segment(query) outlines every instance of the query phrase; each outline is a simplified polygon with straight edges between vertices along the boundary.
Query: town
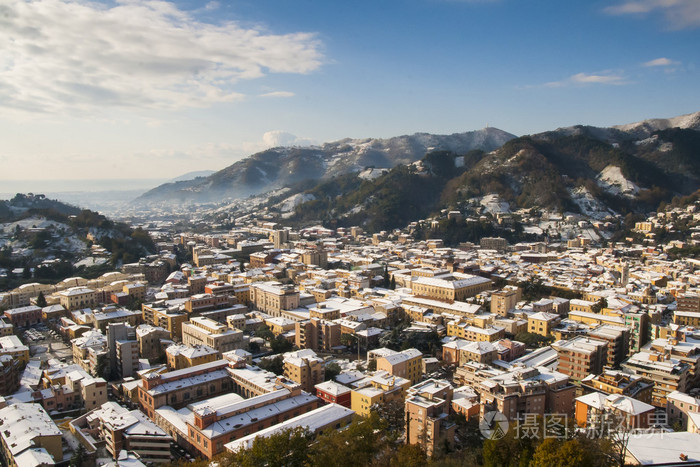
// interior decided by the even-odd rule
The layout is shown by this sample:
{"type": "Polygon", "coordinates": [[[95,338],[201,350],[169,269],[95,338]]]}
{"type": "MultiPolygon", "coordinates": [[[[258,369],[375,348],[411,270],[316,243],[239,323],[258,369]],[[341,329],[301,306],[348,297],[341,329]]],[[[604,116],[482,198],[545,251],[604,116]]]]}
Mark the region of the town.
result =
{"type": "MultiPolygon", "coordinates": [[[[592,430],[599,421],[615,416],[616,430],[628,433],[621,456],[626,463],[678,462],[697,452],[700,445],[700,318],[699,261],[684,256],[700,242],[700,205],[688,202],[635,223],[632,236],[615,242],[583,233],[607,228],[602,220],[595,228],[582,218],[547,217],[549,223],[579,234],[569,238],[512,244],[497,236],[448,248],[441,239],[415,240],[413,233],[431,218],[391,232],[367,234],[359,227],[329,229],[317,226],[295,230],[261,217],[243,215],[230,230],[207,233],[175,232],[167,221],[143,222],[159,252],[92,279],[73,277],[54,283],[28,282],[0,295],[4,316],[0,323],[0,435],[3,457],[8,465],[116,465],[133,466],[215,459],[243,452],[262,440],[303,429],[311,439],[342,430],[377,413],[391,424],[400,443],[418,447],[422,456],[434,459],[469,448],[469,427],[494,444],[505,432],[492,437],[484,418],[497,412],[512,432],[553,417],[568,430],[592,430]],[[687,240],[658,241],[682,225],[687,240]]],[[[443,212],[442,216],[464,222],[460,212],[443,212]]],[[[90,251],[97,258],[106,251],[95,244],[90,251]]]]}

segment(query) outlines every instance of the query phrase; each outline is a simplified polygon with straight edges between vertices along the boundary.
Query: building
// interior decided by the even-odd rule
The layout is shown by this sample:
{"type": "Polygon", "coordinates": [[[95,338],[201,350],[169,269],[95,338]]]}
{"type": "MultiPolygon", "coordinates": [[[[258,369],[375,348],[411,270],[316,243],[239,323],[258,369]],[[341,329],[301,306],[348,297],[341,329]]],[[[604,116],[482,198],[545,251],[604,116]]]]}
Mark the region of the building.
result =
{"type": "Polygon", "coordinates": [[[209,459],[223,452],[224,445],[231,442],[303,414],[308,413],[318,408],[320,404],[320,400],[314,396],[304,392],[298,387],[293,390],[285,388],[273,392],[232,403],[225,406],[210,407],[206,404],[201,404],[193,410],[192,418],[187,420],[187,435],[189,443],[197,449],[201,455],[209,459]]]}
{"type": "Polygon", "coordinates": [[[443,344],[443,360],[447,363],[452,363],[460,366],[467,362],[472,361],[485,364],[491,364],[497,357],[497,350],[495,346],[489,342],[480,342],[468,341],[460,339],[443,344]]]}
{"type": "Polygon", "coordinates": [[[244,340],[243,331],[231,329],[225,325],[211,319],[204,317],[192,317],[189,322],[182,324],[182,340],[183,344],[193,347],[199,345],[206,345],[222,353],[241,348],[246,347],[246,341],[244,340]]]}
{"type": "Polygon", "coordinates": [[[576,337],[570,340],[558,341],[552,344],[552,348],[557,352],[559,361],[558,371],[569,376],[573,380],[579,382],[589,375],[593,375],[601,373],[607,360],[607,342],[595,339],[584,337],[576,337]]]}
{"type": "Polygon", "coordinates": [[[104,442],[106,450],[116,460],[122,450],[135,453],[142,462],[155,463],[169,463],[171,459],[170,445],[173,440],[172,437],[150,420],[139,410],[129,410],[114,402],[107,402],[99,408],[88,413],[84,417],[90,432],[99,432],[98,438],[104,442]]]}
{"type": "Polygon", "coordinates": [[[179,408],[193,402],[215,396],[230,390],[234,387],[227,369],[229,363],[225,359],[184,369],[165,373],[149,373],[142,376],[142,385],[138,389],[138,398],[140,407],[150,418],[154,418],[155,410],[164,405],[168,405],[179,408]]]}
{"type": "Polygon", "coordinates": [[[550,370],[544,367],[518,368],[508,372],[490,371],[484,371],[480,376],[483,366],[473,365],[472,383],[480,396],[482,414],[492,410],[496,410],[502,413],[510,420],[514,420],[526,414],[536,414],[541,416],[545,413],[565,414],[569,416],[574,415],[574,400],[576,393],[576,387],[572,385],[568,376],[562,373],[550,370]]]}
{"type": "Polygon", "coordinates": [[[222,354],[217,350],[205,345],[196,345],[192,347],[182,344],[172,344],[166,350],[167,367],[171,370],[178,370],[216,361],[221,359],[222,354]]]}
{"type": "Polygon", "coordinates": [[[392,402],[399,403],[403,405],[405,394],[410,386],[410,381],[407,379],[390,375],[384,371],[377,371],[365,377],[352,383],[353,388],[351,395],[351,409],[361,416],[368,417],[374,406],[392,402]]]}
{"type": "Polygon", "coordinates": [[[412,277],[411,288],[414,295],[421,297],[450,302],[459,301],[463,301],[480,293],[492,287],[492,280],[477,276],[458,273],[452,273],[431,277],[418,276],[412,277]]]}
{"type": "Polygon", "coordinates": [[[629,357],[627,361],[622,364],[622,369],[629,373],[640,376],[650,381],[655,385],[652,394],[652,405],[665,409],[667,405],[667,396],[674,391],[683,392],[687,392],[690,375],[690,365],[670,356],[666,353],[650,352],[638,352],[629,357]]]}
{"type": "Polygon", "coordinates": [[[422,376],[422,353],[416,349],[408,349],[403,351],[385,355],[378,358],[376,367],[378,371],[385,371],[392,376],[396,376],[407,379],[413,384],[419,382],[422,376]]]}
{"type": "Polygon", "coordinates": [[[150,360],[157,360],[163,358],[165,351],[170,342],[170,335],[169,331],[161,327],[152,326],[147,324],[136,327],[136,336],[138,344],[140,357],[150,360]]]}
{"type": "Polygon", "coordinates": [[[557,314],[545,312],[537,312],[528,316],[528,332],[546,337],[551,334],[551,330],[559,324],[562,318],[557,314]]]}
{"type": "Polygon", "coordinates": [[[107,341],[109,352],[110,367],[112,380],[122,380],[126,377],[131,377],[139,370],[139,345],[136,339],[136,328],[122,323],[110,323],[107,328],[107,341]]]}
{"type": "Polygon", "coordinates": [[[97,295],[94,290],[86,287],[79,286],[77,287],[72,287],[66,290],[61,291],[57,293],[60,299],[60,303],[65,309],[69,311],[86,308],[91,308],[97,306],[97,295]]]}
{"type": "Polygon", "coordinates": [[[292,286],[288,285],[283,285],[277,282],[257,282],[250,285],[250,289],[251,301],[256,308],[274,317],[280,317],[283,310],[292,310],[300,307],[300,296],[299,291],[292,286]]]}
{"type": "Polygon", "coordinates": [[[506,288],[491,294],[491,313],[506,317],[510,311],[514,310],[516,305],[521,298],[520,288],[506,288]]]}
{"type": "Polygon", "coordinates": [[[605,369],[600,375],[590,376],[581,381],[581,386],[584,393],[595,392],[599,392],[606,395],[615,394],[622,395],[636,399],[649,404],[652,402],[653,383],[639,376],[627,374],[620,371],[605,369]]]}
{"type": "Polygon", "coordinates": [[[616,426],[620,425],[631,429],[635,428],[644,429],[650,427],[655,422],[655,407],[641,401],[622,395],[615,394],[607,395],[595,392],[576,398],[575,416],[577,425],[581,427],[591,427],[596,423],[600,423],[605,414],[610,414],[616,426]]]}
{"type": "Polygon", "coordinates": [[[14,335],[0,337],[0,356],[6,355],[18,360],[22,369],[29,362],[30,354],[28,346],[24,345],[18,337],[14,335]]]}
{"type": "Polygon", "coordinates": [[[606,366],[617,368],[627,358],[630,346],[630,333],[629,328],[625,326],[601,325],[590,331],[587,335],[598,340],[604,341],[608,342],[607,351],[606,366]]]}
{"type": "Polygon", "coordinates": [[[448,381],[429,379],[408,389],[405,401],[406,433],[406,443],[421,446],[430,458],[438,448],[444,446],[451,447],[454,443],[456,424],[449,419],[453,389],[448,381]]]}
{"type": "Polygon", "coordinates": [[[450,321],[447,326],[447,335],[471,341],[484,342],[494,342],[504,338],[505,336],[505,329],[500,327],[493,326],[481,328],[471,325],[461,321],[450,321]]]}
{"type": "Polygon", "coordinates": [[[32,305],[5,310],[4,315],[14,327],[28,327],[40,323],[42,318],[42,308],[32,305]]]}
{"type": "Polygon", "coordinates": [[[284,354],[284,376],[290,380],[300,384],[303,390],[311,393],[315,393],[315,386],[324,381],[324,364],[322,359],[318,357],[314,351],[309,349],[305,349],[284,354]]]}
{"type": "Polygon", "coordinates": [[[301,349],[306,349],[319,350],[328,352],[341,345],[340,336],[341,338],[341,327],[339,323],[316,318],[312,318],[309,320],[299,321],[295,322],[295,345],[301,349]]]}
{"type": "Polygon", "coordinates": [[[315,435],[319,435],[329,430],[338,430],[349,424],[352,420],[354,416],[354,412],[347,408],[334,404],[325,405],[306,413],[282,422],[226,444],[225,447],[229,452],[236,452],[242,449],[251,449],[256,438],[266,438],[275,434],[288,430],[293,430],[297,428],[301,428],[315,435]]]}
{"type": "Polygon", "coordinates": [[[62,433],[44,409],[39,404],[23,403],[18,403],[0,409],[0,439],[2,443],[2,453],[7,466],[14,467],[20,467],[32,465],[37,465],[36,459],[41,459],[52,462],[46,465],[63,462],[62,433]]]}
{"type": "Polygon", "coordinates": [[[345,407],[350,408],[351,404],[351,389],[343,385],[333,381],[327,381],[316,385],[315,384],[316,396],[318,397],[327,404],[337,404],[345,407]]]}
{"type": "Polygon", "coordinates": [[[688,429],[689,414],[694,413],[700,413],[700,399],[678,391],[675,391],[668,394],[666,398],[667,402],[666,411],[667,417],[669,424],[680,422],[682,427],[688,429]]]}

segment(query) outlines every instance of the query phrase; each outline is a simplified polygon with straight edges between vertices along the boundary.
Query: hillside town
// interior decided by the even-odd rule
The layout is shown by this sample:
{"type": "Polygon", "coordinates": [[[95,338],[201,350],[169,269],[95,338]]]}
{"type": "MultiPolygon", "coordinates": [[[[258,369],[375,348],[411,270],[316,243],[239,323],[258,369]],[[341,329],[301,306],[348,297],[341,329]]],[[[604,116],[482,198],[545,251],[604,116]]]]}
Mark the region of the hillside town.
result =
{"type": "MultiPolygon", "coordinates": [[[[631,464],[672,463],[700,457],[700,261],[689,256],[700,243],[700,205],[669,208],[635,224],[632,235],[617,242],[584,232],[595,230],[587,219],[552,217],[545,221],[560,232],[557,240],[511,244],[504,238],[490,237],[448,248],[442,239],[417,240],[412,234],[430,219],[390,232],[366,233],[359,227],[330,229],[318,226],[296,230],[254,215],[234,220],[235,228],[207,233],[176,232],[168,222],[143,222],[159,252],[92,279],[73,277],[55,283],[29,282],[0,294],[0,437],[4,462],[9,466],[67,465],[146,465],[214,459],[251,448],[256,441],[301,428],[312,437],[343,429],[374,412],[396,423],[403,443],[420,447],[428,459],[465,448],[464,426],[475,422],[484,436],[483,421],[496,412],[513,431],[538,417],[575,430],[589,430],[604,417],[615,417],[616,428],[632,434],[624,445],[624,461],[631,464]],[[668,236],[682,227],[686,239],[668,236]]],[[[442,214],[468,223],[457,211],[442,214]]],[[[594,221],[596,229],[605,230],[605,221],[594,221]]],[[[105,255],[102,248],[93,248],[92,255],[105,255]]]]}

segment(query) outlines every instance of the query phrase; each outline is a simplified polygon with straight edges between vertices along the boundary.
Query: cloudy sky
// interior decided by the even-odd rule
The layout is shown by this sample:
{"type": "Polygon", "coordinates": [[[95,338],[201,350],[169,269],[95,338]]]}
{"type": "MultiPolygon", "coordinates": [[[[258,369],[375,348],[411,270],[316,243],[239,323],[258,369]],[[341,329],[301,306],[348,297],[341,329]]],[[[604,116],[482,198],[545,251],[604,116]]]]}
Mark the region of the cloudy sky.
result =
{"type": "Polygon", "coordinates": [[[700,111],[700,0],[384,0],[380,1],[278,0],[163,1],[3,0],[0,4],[0,180],[170,178],[194,170],[222,168],[251,153],[277,145],[307,145],[349,137],[387,137],[418,132],[453,133],[493,126],[521,135],[574,124],[608,125],[627,123],[651,117],[667,117],[700,111]]]}

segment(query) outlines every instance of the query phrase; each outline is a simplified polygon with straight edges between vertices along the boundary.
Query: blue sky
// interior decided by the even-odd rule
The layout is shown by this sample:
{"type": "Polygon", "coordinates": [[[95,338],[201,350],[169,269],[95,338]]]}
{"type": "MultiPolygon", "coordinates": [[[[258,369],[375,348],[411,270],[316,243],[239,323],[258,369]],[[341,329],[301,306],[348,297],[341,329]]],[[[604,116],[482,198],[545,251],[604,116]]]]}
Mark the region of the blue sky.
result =
{"type": "Polygon", "coordinates": [[[200,2],[15,0],[0,5],[0,118],[0,179],[167,178],[198,169],[221,169],[247,154],[280,144],[312,144],[344,138],[386,137],[417,132],[449,133],[473,130],[489,125],[520,135],[576,124],[616,125],[654,117],[668,117],[699,111],[700,0],[446,0],[358,1],[275,0],[200,2]]]}

